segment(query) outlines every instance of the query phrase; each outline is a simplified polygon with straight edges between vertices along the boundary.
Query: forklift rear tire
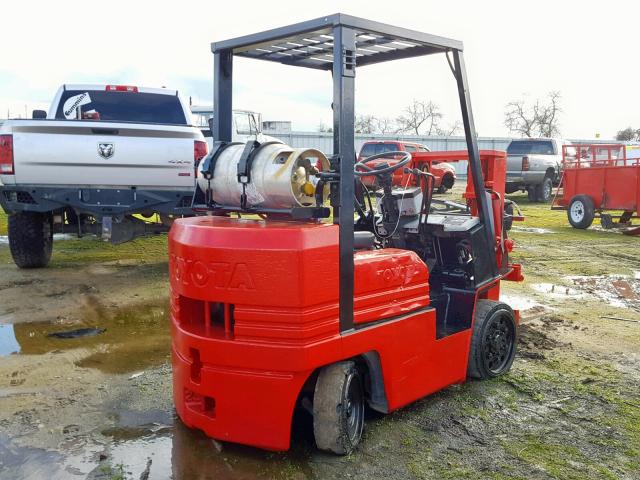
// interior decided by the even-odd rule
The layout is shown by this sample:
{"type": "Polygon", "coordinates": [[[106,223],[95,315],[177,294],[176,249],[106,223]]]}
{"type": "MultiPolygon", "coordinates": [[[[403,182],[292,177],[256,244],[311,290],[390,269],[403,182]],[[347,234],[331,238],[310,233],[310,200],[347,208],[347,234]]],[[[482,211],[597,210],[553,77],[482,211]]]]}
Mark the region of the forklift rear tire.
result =
{"type": "Polygon", "coordinates": [[[467,373],[469,377],[482,380],[496,377],[505,373],[511,368],[516,352],[517,330],[514,312],[509,306],[501,302],[483,299],[477,301],[474,318],[474,324],[467,373]]]}
{"type": "Polygon", "coordinates": [[[12,257],[15,263],[18,267],[23,269],[30,268],[41,268],[47,266],[51,258],[53,242],[53,218],[50,213],[20,212],[9,216],[8,223],[9,244],[12,257]]]}
{"type": "Polygon", "coordinates": [[[318,448],[341,455],[350,454],[358,444],[361,438],[364,425],[364,411],[365,399],[361,376],[353,361],[345,361],[326,366],[321,369],[315,387],[313,403],[313,416],[314,436],[318,448]]]}
{"type": "Polygon", "coordinates": [[[586,195],[576,195],[571,200],[568,206],[567,213],[569,223],[575,228],[580,229],[585,229],[592,225],[595,215],[595,211],[592,199],[586,195]]]}

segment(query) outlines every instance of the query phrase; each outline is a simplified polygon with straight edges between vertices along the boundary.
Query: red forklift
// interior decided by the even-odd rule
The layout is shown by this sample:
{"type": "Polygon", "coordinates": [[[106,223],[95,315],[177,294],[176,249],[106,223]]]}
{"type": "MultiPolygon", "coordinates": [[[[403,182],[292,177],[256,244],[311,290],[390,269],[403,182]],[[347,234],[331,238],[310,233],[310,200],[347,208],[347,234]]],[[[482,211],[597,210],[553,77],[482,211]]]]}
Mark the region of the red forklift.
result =
{"type": "Polygon", "coordinates": [[[176,412],[185,424],[216,439],[278,451],[289,450],[294,410],[310,413],[317,448],[346,455],[358,445],[364,428],[365,407],[387,414],[449,385],[465,382],[467,378],[490,379],[510,370],[516,350],[518,313],[500,300],[501,280],[522,281],[521,267],[508,261],[513,244],[504,227],[505,153],[479,153],[472,114],[461,42],[341,14],[333,15],[211,44],[214,57],[214,146],[208,156],[196,166],[198,182],[193,205],[209,214],[175,221],[169,235],[173,381],[176,412]],[[431,199],[433,176],[419,168],[409,169],[417,181],[405,187],[392,185],[393,171],[410,168],[411,154],[406,152],[392,165],[368,166],[376,155],[355,162],[354,139],[354,88],[356,69],[375,63],[433,54],[445,55],[457,84],[468,150],[469,178],[465,204],[439,204],[431,199]],[[232,142],[232,87],[234,56],[332,72],[334,154],[328,157],[315,149],[294,149],[277,141],[232,142]],[[360,177],[374,174],[380,189],[374,192],[361,189],[360,177]]]}
{"type": "Polygon", "coordinates": [[[552,203],[552,209],[566,210],[569,223],[576,229],[585,229],[592,225],[594,219],[599,217],[601,226],[606,229],[617,227],[624,229],[623,233],[640,236],[640,226],[632,227],[632,218],[640,218],[640,151],[638,147],[619,144],[576,144],[563,146],[563,174],[552,203]]]}

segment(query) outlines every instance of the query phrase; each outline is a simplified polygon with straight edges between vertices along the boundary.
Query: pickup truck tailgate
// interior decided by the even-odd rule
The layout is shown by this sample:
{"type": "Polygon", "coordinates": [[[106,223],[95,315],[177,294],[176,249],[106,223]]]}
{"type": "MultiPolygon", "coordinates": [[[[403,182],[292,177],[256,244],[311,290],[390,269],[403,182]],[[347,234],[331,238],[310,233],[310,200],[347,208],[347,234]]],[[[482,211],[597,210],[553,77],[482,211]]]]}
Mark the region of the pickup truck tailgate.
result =
{"type": "Polygon", "coordinates": [[[27,120],[12,127],[16,184],[95,186],[172,187],[186,189],[193,187],[194,140],[199,138],[197,133],[192,127],[171,125],[89,121],[27,120]]]}
{"type": "Polygon", "coordinates": [[[507,172],[514,174],[520,175],[522,170],[522,163],[523,155],[507,155],[507,172]]]}

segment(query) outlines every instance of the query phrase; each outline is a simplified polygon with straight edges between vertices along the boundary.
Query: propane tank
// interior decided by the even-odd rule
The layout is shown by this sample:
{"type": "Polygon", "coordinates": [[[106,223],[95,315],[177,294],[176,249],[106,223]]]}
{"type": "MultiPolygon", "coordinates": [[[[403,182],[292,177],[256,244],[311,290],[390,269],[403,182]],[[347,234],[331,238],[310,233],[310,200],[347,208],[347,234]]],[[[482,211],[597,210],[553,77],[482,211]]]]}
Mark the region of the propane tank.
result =
{"type": "MultiPolygon", "coordinates": [[[[315,173],[329,168],[327,157],[321,152],[315,149],[293,148],[281,143],[272,143],[258,147],[254,152],[251,165],[250,182],[244,186],[248,206],[275,209],[287,209],[303,206],[315,206],[315,199],[317,180],[315,173]]],[[[246,144],[230,144],[217,157],[212,179],[208,180],[198,174],[199,187],[204,191],[211,188],[211,197],[216,204],[235,207],[241,206],[241,196],[243,192],[243,184],[238,181],[238,166],[246,144]]],[[[328,196],[328,186],[324,185],[323,200],[328,196]]]]}

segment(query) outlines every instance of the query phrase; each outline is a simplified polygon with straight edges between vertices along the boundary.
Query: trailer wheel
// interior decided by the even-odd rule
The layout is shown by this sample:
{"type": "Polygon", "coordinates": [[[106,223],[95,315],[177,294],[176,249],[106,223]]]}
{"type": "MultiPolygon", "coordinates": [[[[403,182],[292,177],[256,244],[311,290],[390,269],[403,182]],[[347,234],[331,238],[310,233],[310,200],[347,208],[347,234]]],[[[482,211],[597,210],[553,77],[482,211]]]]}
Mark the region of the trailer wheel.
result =
{"type": "Polygon", "coordinates": [[[608,214],[601,214],[600,217],[600,222],[603,229],[611,229],[615,227],[615,224],[612,216],[608,214]]]}
{"type": "Polygon", "coordinates": [[[535,187],[535,191],[536,201],[546,203],[550,201],[552,197],[553,191],[553,182],[552,177],[546,176],[541,184],[535,187]]]}
{"type": "Polygon", "coordinates": [[[507,372],[513,363],[516,351],[517,331],[514,312],[506,303],[483,299],[477,301],[475,310],[473,330],[467,372],[469,377],[483,380],[496,377],[507,372]]]}
{"type": "Polygon", "coordinates": [[[314,436],[318,448],[342,455],[349,454],[358,444],[361,438],[364,425],[364,409],[365,401],[361,376],[353,361],[344,361],[323,367],[319,374],[315,388],[313,404],[313,416],[314,436]]]}
{"type": "Polygon", "coordinates": [[[39,268],[47,266],[51,258],[53,242],[53,218],[51,214],[47,213],[22,212],[9,216],[8,222],[9,244],[12,257],[16,265],[20,268],[39,268]]]}
{"type": "Polygon", "coordinates": [[[588,228],[593,222],[595,215],[594,204],[590,197],[586,195],[576,195],[571,200],[568,206],[567,213],[569,223],[575,228],[582,229],[588,228]]]}

